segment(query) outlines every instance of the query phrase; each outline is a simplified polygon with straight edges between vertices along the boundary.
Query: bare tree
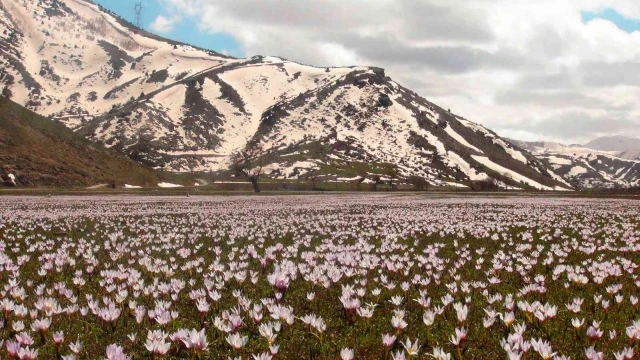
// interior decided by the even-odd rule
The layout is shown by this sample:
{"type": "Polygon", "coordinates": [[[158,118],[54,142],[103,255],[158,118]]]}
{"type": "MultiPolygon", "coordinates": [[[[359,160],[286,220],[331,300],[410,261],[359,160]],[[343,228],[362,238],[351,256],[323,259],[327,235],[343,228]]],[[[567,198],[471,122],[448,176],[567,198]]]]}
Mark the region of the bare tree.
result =
{"type": "Polygon", "coordinates": [[[252,142],[245,147],[245,149],[240,151],[232,156],[231,161],[231,171],[237,176],[242,176],[252,183],[253,188],[256,193],[260,193],[259,184],[259,179],[262,174],[264,163],[264,150],[262,145],[256,142],[252,142]]]}
{"type": "Polygon", "coordinates": [[[195,169],[199,164],[198,158],[197,155],[197,146],[196,148],[195,146],[190,149],[193,153],[191,155],[186,157],[187,165],[189,169],[191,177],[192,176],[193,177],[195,169]]]}
{"type": "Polygon", "coordinates": [[[371,187],[374,192],[377,192],[378,190],[378,185],[382,183],[380,175],[375,175],[370,178],[370,179],[372,182],[371,187]]]}
{"type": "Polygon", "coordinates": [[[307,181],[311,183],[311,190],[314,191],[318,190],[317,187],[317,180],[320,174],[319,171],[315,170],[310,170],[310,171],[306,173],[304,177],[307,181]]]}
{"type": "Polygon", "coordinates": [[[414,186],[415,190],[420,191],[428,191],[428,186],[429,186],[428,182],[425,178],[418,176],[413,175],[408,178],[409,182],[414,186]]]}
{"type": "Polygon", "coordinates": [[[395,190],[394,180],[398,177],[399,173],[398,169],[396,165],[392,165],[385,170],[385,175],[387,175],[390,179],[389,183],[391,191],[395,190]]]}
{"type": "Polygon", "coordinates": [[[495,192],[500,189],[500,184],[499,180],[496,179],[492,177],[492,178],[489,179],[489,184],[491,189],[489,189],[494,191],[492,192],[495,192]]]}
{"type": "Polygon", "coordinates": [[[194,178],[195,169],[197,168],[199,161],[198,163],[198,158],[194,155],[190,156],[189,156],[186,158],[187,166],[189,169],[189,174],[192,179],[194,178]]]}
{"type": "Polygon", "coordinates": [[[367,174],[366,172],[362,172],[354,182],[354,186],[356,191],[361,191],[362,189],[362,185],[367,179],[367,174]]]}
{"type": "Polygon", "coordinates": [[[505,184],[506,190],[509,190],[509,183],[513,180],[511,175],[510,173],[505,171],[502,175],[506,178],[505,184]]]}

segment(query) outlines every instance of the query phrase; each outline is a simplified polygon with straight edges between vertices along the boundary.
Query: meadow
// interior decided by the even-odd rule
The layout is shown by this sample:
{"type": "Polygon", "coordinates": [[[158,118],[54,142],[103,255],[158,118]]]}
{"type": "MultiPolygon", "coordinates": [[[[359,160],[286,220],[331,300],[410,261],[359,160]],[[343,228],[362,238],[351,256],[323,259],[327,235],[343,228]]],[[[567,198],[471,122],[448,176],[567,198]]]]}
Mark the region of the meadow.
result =
{"type": "Polygon", "coordinates": [[[640,257],[640,202],[629,200],[529,197],[474,197],[353,194],[339,195],[153,197],[149,196],[17,196],[0,198],[0,359],[262,359],[509,359],[633,359],[640,351],[639,271],[640,257]]]}

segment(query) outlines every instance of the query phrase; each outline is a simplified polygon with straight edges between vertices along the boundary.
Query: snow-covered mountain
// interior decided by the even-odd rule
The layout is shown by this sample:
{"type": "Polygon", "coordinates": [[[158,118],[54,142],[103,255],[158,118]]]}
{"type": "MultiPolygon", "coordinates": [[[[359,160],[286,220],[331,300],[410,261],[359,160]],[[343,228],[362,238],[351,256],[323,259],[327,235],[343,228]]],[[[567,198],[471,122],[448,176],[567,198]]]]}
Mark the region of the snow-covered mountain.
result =
{"type": "Polygon", "coordinates": [[[613,136],[611,137],[603,137],[595,139],[584,145],[584,147],[592,149],[610,152],[614,152],[619,157],[623,159],[640,161],[640,139],[623,136],[613,136]]]}
{"type": "Polygon", "coordinates": [[[547,164],[559,175],[576,187],[589,188],[640,187],[640,159],[633,159],[633,152],[621,153],[617,151],[602,151],[578,145],[568,146],[550,142],[528,142],[512,140],[509,141],[529,151],[539,159],[547,164]],[[624,157],[625,153],[629,157],[624,157]]]}
{"type": "Polygon", "coordinates": [[[613,136],[609,137],[602,137],[595,139],[584,145],[584,147],[596,150],[607,151],[625,152],[632,151],[640,152],[640,139],[624,136],[613,136]]]}
{"type": "Polygon", "coordinates": [[[617,152],[617,156],[624,159],[631,160],[635,160],[640,161],[640,150],[629,150],[627,151],[623,151],[617,152]]]}
{"type": "Polygon", "coordinates": [[[501,183],[524,188],[565,189],[570,185],[540,160],[480,125],[450,113],[390,79],[382,69],[366,67],[317,68],[274,57],[257,56],[249,59],[237,59],[161,38],[141,30],[87,0],[0,0],[0,80],[14,101],[64,124],[72,129],[149,165],[174,171],[213,171],[227,168],[232,154],[244,148],[249,141],[260,141],[270,153],[267,171],[271,176],[284,178],[301,177],[313,170],[331,176],[356,172],[366,176],[393,165],[405,176],[415,175],[427,178],[433,184],[494,179],[501,183]]]}

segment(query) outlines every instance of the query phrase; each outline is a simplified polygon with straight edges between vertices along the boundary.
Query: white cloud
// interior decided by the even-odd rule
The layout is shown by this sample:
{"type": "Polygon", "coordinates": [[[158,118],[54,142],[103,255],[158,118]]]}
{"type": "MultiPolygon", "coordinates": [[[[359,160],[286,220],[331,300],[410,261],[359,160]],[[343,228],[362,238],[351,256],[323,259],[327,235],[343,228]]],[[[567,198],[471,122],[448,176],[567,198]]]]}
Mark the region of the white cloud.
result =
{"type": "Polygon", "coordinates": [[[504,133],[515,134],[526,132],[532,137],[570,142],[587,141],[593,136],[621,133],[640,137],[640,31],[629,35],[608,21],[598,20],[583,24],[580,12],[614,8],[625,16],[640,19],[640,8],[635,0],[486,0],[464,1],[438,0],[261,0],[163,0],[166,6],[178,14],[194,18],[202,30],[213,33],[222,32],[233,35],[247,55],[275,55],[301,62],[320,66],[361,64],[384,67],[394,79],[440,105],[504,133]],[[587,126],[573,133],[570,126],[551,126],[557,121],[579,127],[581,117],[587,126]],[[598,121],[604,122],[603,126],[595,126],[598,121]]]}
{"type": "Polygon", "coordinates": [[[153,31],[164,34],[172,31],[174,27],[181,19],[180,17],[176,16],[169,18],[162,15],[158,15],[155,20],[151,23],[150,27],[153,31]]]}

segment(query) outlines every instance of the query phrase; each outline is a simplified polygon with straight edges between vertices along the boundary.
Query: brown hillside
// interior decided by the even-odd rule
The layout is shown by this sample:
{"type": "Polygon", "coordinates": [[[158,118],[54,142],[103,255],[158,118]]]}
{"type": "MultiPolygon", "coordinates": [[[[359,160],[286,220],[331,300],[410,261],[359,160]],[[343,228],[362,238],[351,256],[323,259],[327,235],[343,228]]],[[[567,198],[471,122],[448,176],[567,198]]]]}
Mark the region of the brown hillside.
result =
{"type": "Polygon", "coordinates": [[[101,184],[111,184],[119,187],[125,184],[153,186],[160,180],[158,174],[152,169],[142,166],[123,156],[91,142],[67,129],[64,125],[40,116],[5,98],[0,96],[0,175],[6,180],[8,173],[15,174],[18,187],[83,187],[101,184]]]}

